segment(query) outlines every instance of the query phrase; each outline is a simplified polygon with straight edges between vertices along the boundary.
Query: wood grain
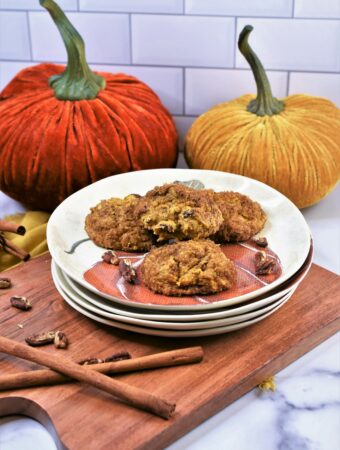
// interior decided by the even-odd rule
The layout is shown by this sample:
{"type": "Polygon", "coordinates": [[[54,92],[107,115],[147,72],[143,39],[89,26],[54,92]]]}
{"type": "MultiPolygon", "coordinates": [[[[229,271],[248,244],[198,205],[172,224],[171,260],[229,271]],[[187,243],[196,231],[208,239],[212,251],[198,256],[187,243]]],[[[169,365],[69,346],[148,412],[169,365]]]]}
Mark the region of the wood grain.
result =
{"type": "MultiPolygon", "coordinates": [[[[155,394],[177,404],[176,412],[172,419],[165,421],[113,400],[111,396],[80,383],[24,389],[0,393],[0,415],[11,414],[25,414],[38,420],[52,432],[59,449],[76,450],[83,447],[88,450],[125,449],[162,449],[255,386],[268,376],[272,375],[340,329],[340,277],[314,264],[310,272],[289,302],[281,309],[265,320],[245,329],[216,337],[172,339],[140,335],[107,327],[91,321],[70,308],[60,297],[53,285],[50,274],[50,255],[45,255],[5,273],[14,281],[12,290],[0,292],[0,317],[1,335],[23,343],[26,335],[52,329],[60,329],[66,332],[70,340],[70,348],[62,353],[75,361],[91,356],[104,357],[114,352],[127,350],[135,357],[188,346],[203,345],[205,358],[201,364],[152,370],[133,374],[115,375],[115,378],[155,394]],[[27,295],[34,305],[31,311],[25,312],[12,308],[9,303],[9,296],[14,295],[27,295]]],[[[0,354],[0,370],[9,373],[41,368],[41,366],[0,354]]],[[[47,346],[44,351],[54,354],[61,351],[47,346]]]]}

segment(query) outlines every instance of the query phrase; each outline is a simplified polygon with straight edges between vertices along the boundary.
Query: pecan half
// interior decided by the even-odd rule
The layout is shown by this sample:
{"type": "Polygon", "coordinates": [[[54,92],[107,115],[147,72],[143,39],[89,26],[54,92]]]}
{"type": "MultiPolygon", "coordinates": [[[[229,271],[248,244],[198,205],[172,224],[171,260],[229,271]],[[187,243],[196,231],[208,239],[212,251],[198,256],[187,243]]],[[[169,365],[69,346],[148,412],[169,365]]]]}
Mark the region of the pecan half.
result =
{"type": "Polygon", "coordinates": [[[11,287],[12,286],[11,279],[7,278],[0,278],[0,289],[7,289],[11,287]]]}
{"type": "Polygon", "coordinates": [[[133,267],[131,262],[127,259],[124,259],[119,261],[119,269],[122,276],[127,282],[133,284],[137,279],[137,273],[135,269],[133,267]]]}
{"type": "Polygon", "coordinates": [[[26,343],[31,346],[41,346],[49,344],[54,342],[55,337],[55,333],[54,331],[50,331],[45,333],[37,334],[32,335],[25,338],[26,343]]]}
{"type": "Polygon", "coordinates": [[[31,309],[32,308],[32,304],[31,303],[26,297],[20,296],[15,295],[10,298],[10,302],[12,306],[23,311],[26,311],[31,309]]]}
{"type": "Polygon", "coordinates": [[[258,275],[265,275],[269,274],[273,272],[275,267],[276,267],[276,263],[275,259],[271,258],[269,258],[267,254],[263,251],[260,251],[255,254],[255,274],[258,275]]]}
{"type": "Polygon", "coordinates": [[[104,362],[113,362],[123,360],[131,359],[131,356],[129,352],[123,351],[122,352],[118,352],[104,359],[104,362]]]}
{"type": "Polygon", "coordinates": [[[93,357],[89,358],[79,361],[80,366],[81,365],[88,365],[105,363],[110,362],[114,362],[122,360],[131,359],[131,356],[129,352],[121,351],[123,352],[118,352],[108,357],[104,358],[99,358],[93,357]]]}
{"type": "Polygon", "coordinates": [[[113,265],[119,265],[119,259],[115,252],[109,251],[107,251],[102,255],[102,259],[105,263],[113,265]]]}
{"type": "Polygon", "coordinates": [[[103,359],[97,358],[86,358],[88,359],[84,359],[78,362],[78,364],[83,365],[89,365],[103,363],[104,361],[103,359]]]}
{"type": "Polygon", "coordinates": [[[267,237],[261,237],[257,238],[254,238],[253,241],[257,246],[262,247],[264,248],[268,246],[268,242],[266,238],[267,237]]]}
{"type": "Polygon", "coordinates": [[[65,333],[59,330],[55,332],[54,341],[54,346],[59,349],[66,349],[68,346],[68,340],[65,333]]]}

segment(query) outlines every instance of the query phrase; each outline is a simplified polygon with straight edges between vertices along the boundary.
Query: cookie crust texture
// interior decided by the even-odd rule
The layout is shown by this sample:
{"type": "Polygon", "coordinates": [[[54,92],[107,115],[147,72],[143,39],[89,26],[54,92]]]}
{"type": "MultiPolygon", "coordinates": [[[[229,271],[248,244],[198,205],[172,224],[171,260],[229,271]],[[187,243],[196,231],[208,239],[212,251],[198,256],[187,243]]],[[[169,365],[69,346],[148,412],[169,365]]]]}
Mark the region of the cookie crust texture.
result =
{"type": "Polygon", "coordinates": [[[137,218],[135,211],[140,199],[140,195],[131,194],[123,199],[117,198],[112,198],[107,200],[103,200],[93,208],[87,216],[85,222],[85,230],[96,245],[109,249],[116,250],[141,252],[150,250],[153,244],[152,234],[144,229],[141,222],[137,218]]]}
{"type": "Polygon", "coordinates": [[[229,191],[227,192],[220,192],[214,193],[214,200],[222,213],[223,217],[223,223],[217,233],[213,236],[213,240],[220,243],[227,242],[233,242],[244,241],[249,239],[262,230],[266,221],[267,217],[260,205],[260,204],[252,200],[248,196],[235,192],[229,191]]]}
{"type": "Polygon", "coordinates": [[[200,239],[205,238],[217,232],[222,224],[223,220],[222,214],[214,200],[214,192],[211,190],[195,190],[184,185],[178,184],[164,184],[166,185],[156,187],[148,192],[137,208],[137,213],[141,220],[145,228],[151,231],[156,235],[159,242],[171,239],[183,240],[190,239],[200,239]]]}
{"type": "Polygon", "coordinates": [[[146,286],[154,292],[170,296],[180,296],[200,294],[210,294],[219,292],[230,288],[236,281],[236,271],[234,263],[225,256],[218,245],[209,240],[198,240],[194,241],[185,241],[153,249],[145,258],[141,267],[142,279],[146,286]]]}

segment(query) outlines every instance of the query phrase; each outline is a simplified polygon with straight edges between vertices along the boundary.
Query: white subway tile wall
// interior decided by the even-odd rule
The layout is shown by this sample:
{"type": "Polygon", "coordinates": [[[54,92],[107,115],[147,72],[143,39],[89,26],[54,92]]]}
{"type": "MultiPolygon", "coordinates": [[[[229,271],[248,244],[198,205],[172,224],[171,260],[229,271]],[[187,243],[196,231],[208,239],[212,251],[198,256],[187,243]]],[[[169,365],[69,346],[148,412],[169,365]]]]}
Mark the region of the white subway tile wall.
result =
{"type": "Polygon", "coordinates": [[[15,60],[30,60],[31,58],[29,39],[29,33],[27,15],[25,12],[18,12],[0,11],[0,59],[15,60]]]}
{"type": "MultiPolygon", "coordinates": [[[[267,70],[274,95],[280,98],[289,94],[300,93],[323,96],[340,106],[340,0],[131,0],[57,0],[84,38],[88,61],[95,70],[130,73],[147,83],[158,95],[174,117],[182,147],[186,132],[197,116],[216,104],[256,91],[254,80],[246,62],[237,49],[237,36],[244,25],[251,24],[254,28],[249,40],[267,70]]],[[[0,90],[4,87],[19,70],[40,62],[66,62],[66,54],[62,41],[48,14],[39,6],[39,0],[0,0],[0,90]]]]}
{"type": "MultiPolygon", "coordinates": [[[[88,61],[94,63],[117,63],[121,64],[130,63],[129,15],[125,14],[91,14],[71,13],[67,15],[78,30],[86,43],[86,53],[88,61]]],[[[67,57],[65,47],[63,43],[58,30],[51,21],[49,15],[44,12],[30,12],[29,17],[31,33],[33,60],[42,61],[52,61],[65,62],[67,57]]]]}
{"type": "MultiPolygon", "coordinates": [[[[256,93],[256,86],[253,75],[250,70],[231,70],[209,69],[199,69],[194,68],[186,70],[185,113],[189,115],[198,115],[203,113],[208,109],[219,103],[225,102],[236,98],[245,94],[256,93]]],[[[273,93],[277,97],[282,97],[286,96],[287,90],[287,72],[274,72],[268,71],[267,73],[270,81],[273,93]]]]}
{"type": "Polygon", "coordinates": [[[192,66],[207,67],[211,66],[224,67],[233,67],[235,22],[233,18],[226,18],[162,15],[158,16],[152,15],[132,15],[132,35],[133,63],[140,64],[154,64],[180,66],[192,66]]]}
{"type": "Polygon", "coordinates": [[[340,19],[340,0],[295,0],[295,8],[294,13],[296,17],[319,18],[334,18],[340,19]]]}
{"type": "MultiPolygon", "coordinates": [[[[44,8],[40,6],[39,0],[0,0],[0,9],[23,10],[43,10],[44,8]]],[[[57,2],[60,7],[65,11],[76,11],[78,8],[78,4],[77,0],[58,0],[57,2]]]]}
{"type": "Polygon", "coordinates": [[[324,97],[329,99],[340,106],[340,74],[305,73],[304,72],[298,73],[295,72],[290,74],[289,94],[306,93],[311,95],[324,97]]]}
{"type": "Polygon", "coordinates": [[[185,12],[189,14],[215,15],[236,16],[254,16],[265,17],[269,16],[290,17],[292,13],[293,0],[264,0],[260,1],[252,0],[186,0],[185,12]]]}
{"type": "Polygon", "coordinates": [[[184,0],[79,0],[80,9],[84,11],[97,11],[120,12],[147,13],[156,13],[179,14],[183,13],[183,7],[184,0]]]}

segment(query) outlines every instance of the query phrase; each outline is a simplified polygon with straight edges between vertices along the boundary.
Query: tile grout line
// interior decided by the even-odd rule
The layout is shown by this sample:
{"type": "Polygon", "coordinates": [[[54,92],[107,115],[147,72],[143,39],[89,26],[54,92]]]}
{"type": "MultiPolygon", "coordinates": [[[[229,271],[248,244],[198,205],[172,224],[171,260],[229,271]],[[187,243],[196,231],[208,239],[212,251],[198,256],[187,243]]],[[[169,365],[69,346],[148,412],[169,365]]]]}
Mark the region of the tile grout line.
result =
{"type": "MultiPolygon", "coordinates": [[[[122,62],[97,62],[89,61],[89,65],[116,66],[132,66],[138,68],[144,68],[171,69],[180,69],[203,70],[226,71],[246,71],[251,72],[250,68],[244,67],[228,67],[206,66],[191,66],[171,65],[149,64],[143,64],[139,63],[135,64],[130,64],[122,62]]],[[[298,69],[266,69],[266,72],[287,73],[307,73],[324,75],[340,75],[339,71],[337,70],[332,71],[328,70],[298,69]]],[[[10,63],[17,62],[27,63],[28,62],[36,63],[36,64],[49,62],[57,64],[66,64],[67,60],[41,60],[32,58],[31,60],[22,60],[16,59],[0,58],[0,62],[6,62],[10,63]]]]}
{"type": "Polygon", "coordinates": [[[289,71],[288,70],[287,81],[286,96],[290,95],[289,94],[290,88],[290,86],[291,72],[289,71]]]}
{"type": "Polygon", "coordinates": [[[235,70],[236,66],[236,57],[237,39],[237,23],[238,17],[235,16],[234,21],[234,40],[233,57],[233,67],[235,70]]]}
{"type": "Polygon", "coordinates": [[[26,17],[28,32],[28,39],[30,55],[30,60],[32,63],[33,59],[33,48],[32,44],[31,29],[29,15],[29,11],[26,11],[26,17]]]}
{"type": "Polygon", "coordinates": [[[292,8],[291,17],[294,18],[295,10],[295,0],[292,0],[292,8]]]}
{"type": "Polygon", "coordinates": [[[182,72],[183,79],[182,84],[182,89],[183,101],[182,110],[184,117],[186,114],[186,69],[187,68],[183,67],[182,72]]]}
{"type": "Polygon", "coordinates": [[[129,52],[130,64],[133,65],[133,52],[132,35],[132,14],[130,14],[128,15],[129,27],[129,52]]]}
{"type": "MultiPolygon", "coordinates": [[[[299,20],[322,21],[339,21],[340,17],[322,17],[300,16],[296,17],[286,16],[269,16],[247,15],[241,15],[237,14],[229,15],[225,14],[221,15],[215,14],[197,14],[189,13],[184,15],[187,17],[218,18],[233,18],[237,17],[240,19],[247,19],[245,18],[253,19],[268,20],[266,19],[299,20]]],[[[165,12],[143,12],[123,11],[101,10],[95,10],[71,9],[70,10],[65,8],[63,12],[78,12],[82,14],[110,14],[114,15],[125,14],[145,15],[156,16],[168,16],[179,17],[184,14],[181,12],[174,13],[174,12],[167,13],[165,12]]],[[[34,13],[40,13],[45,12],[38,9],[22,9],[4,8],[0,8],[0,12],[24,12],[26,11],[34,13]]]]}

